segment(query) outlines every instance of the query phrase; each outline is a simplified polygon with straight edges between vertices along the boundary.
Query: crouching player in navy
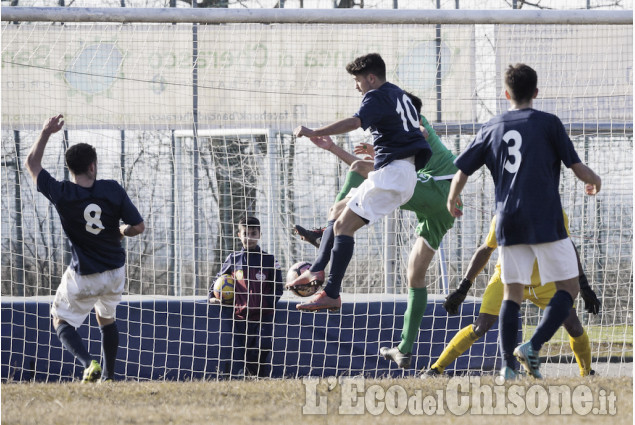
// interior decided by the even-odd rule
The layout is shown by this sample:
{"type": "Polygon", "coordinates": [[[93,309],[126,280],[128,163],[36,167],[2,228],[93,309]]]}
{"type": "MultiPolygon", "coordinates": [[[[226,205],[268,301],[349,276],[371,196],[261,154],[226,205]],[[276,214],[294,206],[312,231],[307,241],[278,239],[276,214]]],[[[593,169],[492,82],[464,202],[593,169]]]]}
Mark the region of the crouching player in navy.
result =
{"type": "MultiPolygon", "coordinates": [[[[273,325],[275,306],[283,292],[283,285],[281,269],[279,264],[272,255],[262,251],[258,244],[261,236],[260,222],[256,217],[250,216],[240,220],[238,227],[238,235],[243,247],[240,251],[233,252],[226,259],[217,277],[226,274],[234,276],[234,288],[233,309],[221,308],[221,325],[219,375],[236,377],[243,376],[266,377],[270,375],[270,357],[272,346],[273,325]]],[[[211,287],[208,298],[211,303],[218,303],[211,287]]]]}
{"type": "Polygon", "coordinates": [[[70,240],[72,259],[62,278],[51,307],[54,328],[63,346],[77,358],[85,368],[82,382],[93,382],[100,379],[113,380],[119,337],[115,316],[116,307],[121,300],[125,281],[125,252],[121,243],[124,236],[136,236],[145,230],[143,219],[122,186],[114,180],[97,180],[97,155],[94,147],[85,143],[74,144],[65,152],[65,160],[74,181],[57,181],[41,165],[42,157],[50,136],[61,130],[64,124],[62,114],[49,119],[44,125],[41,134],[27,156],[26,167],[37,186],[37,190],[50,200],[58,212],[64,232],[70,240]],[[100,328],[103,358],[103,369],[87,350],[77,330],[86,319],[94,306],[100,328]]]}

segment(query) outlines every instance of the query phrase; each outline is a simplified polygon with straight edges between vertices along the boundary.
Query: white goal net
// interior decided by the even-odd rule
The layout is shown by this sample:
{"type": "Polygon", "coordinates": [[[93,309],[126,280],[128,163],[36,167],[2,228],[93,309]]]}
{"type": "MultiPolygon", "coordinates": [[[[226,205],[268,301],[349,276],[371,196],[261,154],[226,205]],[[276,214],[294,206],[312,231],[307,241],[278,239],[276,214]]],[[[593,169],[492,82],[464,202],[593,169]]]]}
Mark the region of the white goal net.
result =
{"type": "MultiPolygon", "coordinates": [[[[598,317],[584,313],[582,300],[577,301],[579,316],[591,339],[594,361],[632,362],[633,289],[632,260],[633,175],[632,122],[632,24],[520,24],[308,23],[261,23],[195,24],[7,21],[2,17],[2,168],[1,201],[2,249],[2,326],[24,326],[25,343],[2,344],[2,368],[29,368],[10,359],[29,342],[41,347],[56,343],[47,321],[16,323],[28,303],[47,304],[71,255],[55,209],[36,190],[22,163],[47,117],[63,112],[66,130],[52,137],[42,163],[58,180],[68,176],[63,159],[64,148],[80,141],[95,145],[99,156],[99,178],[115,179],[123,185],[144,218],[147,229],[140,237],[127,239],[127,294],[142,302],[134,304],[151,323],[157,301],[188,300],[204,306],[206,294],[228,252],[239,249],[236,224],[245,213],[257,216],[262,224],[262,249],[275,255],[285,272],[295,261],[312,261],[317,250],[292,234],[294,223],[309,228],[325,226],[328,211],[343,183],[347,167],[332,155],[291,134],[297,125],[320,126],[356,113],[361,98],[344,66],[358,55],[378,51],[387,63],[389,80],[423,99],[423,112],[448,148],[459,154],[482,124],[507,108],[501,76],[508,64],[525,62],[538,71],[540,92],[534,108],[557,114],[565,124],[581,158],[603,178],[603,191],[595,198],[584,197],[582,187],[569,170],[562,171],[561,192],[573,239],[590,282],[603,304],[598,317]],[[28,341],[29,326],[34,326],[35,341],[28,341]]],[[[407,211],[401,211],[358,232],[354,257],[344,279],[345,302],[370,306],[375,300],[405,302],[407,258],[415,239],[416,217],[407,211]]],[[[439,302],[460,280],[474,251],[485,239],[494,207],[492,179],[485,168],[472,177],[463,194],[465,214],[447,235],[427,275],[431,297],[428,319],[443,330],[446,314],[439,302]]],[[[572,363],[567,336],[558,334],[542,353],[553,361],[572,363]]],[[[298,349],[289,341],[271,361],[273,367],[298,359],[298,349]]],[[[143,378],[138,354],[120,358],[126,376],[143,378]]],[[[369,141],[369,134],[359,131],[335,138],[349,152],[357,142],[369,141]]],[[[470,292],[479,299],[494,269],[495,255],[470,292]]],[[[537,323],[541,312],[531,304],[524,305],[525,336],[537,323]]],[[[190,338],[185,321],[169,325],[182,330],[155,338],[168,340],[190,338]]],[[[139,352],[155,350],[157,342],[144,344],[142,336],[139,352]]],[[[130,341],[137,338],[131,325],[123,332],[130,341]]],[[[434,342],[443,347],[455,330],[434,342]]],[[[328,357],[328,350],[317,343],[308,343],[328,357]]],[[[299,299],[285,293],[291,309],[299,299]]],[[[193,358],[208,358],[210,351],[197,352],[193,358]]],[[[560,373],[577,374],[575,364],[560,373]]],[[[98,336],[91,339],[92,351],[99,345],[98,336]]],[[[397,339],[401,328],[395,324],[392,333],[397,339]]],[[[398,340],[374,342],[390,346],[398,340]]],[[[196,376],[194,361],[189,373],[196,376]]]]}

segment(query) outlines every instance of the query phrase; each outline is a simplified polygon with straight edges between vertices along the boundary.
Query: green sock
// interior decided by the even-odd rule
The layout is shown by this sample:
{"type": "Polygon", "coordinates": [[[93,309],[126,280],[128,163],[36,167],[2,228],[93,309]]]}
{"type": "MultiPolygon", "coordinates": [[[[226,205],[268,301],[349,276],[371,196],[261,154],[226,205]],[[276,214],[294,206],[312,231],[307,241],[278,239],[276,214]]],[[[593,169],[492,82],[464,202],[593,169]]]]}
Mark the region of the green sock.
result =
{"type": "Polygon", "coordinates": [[[399,351],[405,354],[412,352],[412,348],[418,335],[421,324],[427,305],[427,288],[409,288],[409,292],[408,303],[404,318],[403,328],[401,337],[402,341],[398,347],[399,351]]]}
{"type": "Polygon", "coordinates": [[[337,202],[343,199],[347,196],[351,189],[360,186],[363,181],[366,179],[358,173],[350,170],[347,174],[346,179],[343,186],[341,190],[336,197],[335,202],[337,202]]]}

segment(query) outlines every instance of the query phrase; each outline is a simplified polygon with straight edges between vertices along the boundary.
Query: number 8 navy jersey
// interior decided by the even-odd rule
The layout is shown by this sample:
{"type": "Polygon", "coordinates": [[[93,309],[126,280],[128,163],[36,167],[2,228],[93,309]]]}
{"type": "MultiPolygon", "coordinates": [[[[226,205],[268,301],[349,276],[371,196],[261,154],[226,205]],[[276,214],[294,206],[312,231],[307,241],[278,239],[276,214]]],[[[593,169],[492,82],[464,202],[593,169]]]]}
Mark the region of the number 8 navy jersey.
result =
{"type": "Polygon", "coordinates": [[[69,181],[57,181],[44,169],[39,172],[36,189],[52,202],[58,212],[64,230],[71,243],[72,260],[70,266],[74,271],[81,275],[98,273],[119,268],[125,264],[125,253],[121,243],[120,220],[129,225],[137,225],[144,220],[129,198],[124,188],[114,180],[96,180],[91,188],[85,188],[69,181]]]}
{"type": "Polygon", "coordinates": [[[485,164],[490,171],[494,181],[497,219],[496,235],[499,245],[536,244],[557,241],[568,237],[564,224],[559,189],[561,163],[568,167],[581,162],[559,118],[555,115],[529,108],[509,111],[492,119],[480,129],[476,137],[455,161],[455,165],[468,176],[485,164]]]}
{"type": "Polygon", "coordinates": [[[419,115],[407,94],[396,85],[386,82],[377,89],[368,91],[364,96],[359,111],[353,115],[360,119],[362,129],[370,128],[374,141],[375,154],[374,165],[376,171],[396,159],[403,159],[415,156],[416,171],[423,168],[432,154],[430,147],[426,141],[419,127],[419,115]]]}

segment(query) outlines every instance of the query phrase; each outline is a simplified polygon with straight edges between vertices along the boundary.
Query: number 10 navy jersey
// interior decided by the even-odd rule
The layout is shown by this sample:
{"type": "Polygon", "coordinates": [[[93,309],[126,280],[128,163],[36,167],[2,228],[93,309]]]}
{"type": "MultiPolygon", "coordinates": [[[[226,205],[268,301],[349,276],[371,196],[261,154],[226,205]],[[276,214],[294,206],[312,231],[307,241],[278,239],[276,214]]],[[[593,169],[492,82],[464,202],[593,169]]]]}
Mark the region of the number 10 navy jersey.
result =
{"type": "Polygon", "coordinates": [[[482,127],[475,138],[455,161],[455,165],[465,174],[471,175],[484,164],[488,167],[494,180],[497,220],[496,235],[499,245],[536,244],[557,241],[568,237],[564,224],[559,189],[561,163],[568,167],[580,161],[560,119],[554,115],[529,108],[520,110],[509,111],[494,118],[482,127]]]}
{"type": "Polygon", "coordinates": [[[404,159],[410,157],[415,157],[415,164],[416,170],[423,168],[431,156],[432,152],[419,127],[419,116],[408,95],[401,89],[392,83],[386,82],[377,89],[368,91],[364,96],[359,111],[353,115],[360,119],[362,129],[370,128],[374,141],[375,154],[374,165],[376,171],[396,159],[404,159]]]}
{"type": "Polygon", "coordinates": [[[137,225],[144,220],[129,198],[124,188],[114,180],[96,180],[91,188],[85,188],[69,181],[57,181],[44,169],[39,172],[36,189],[52,202],[58,212],[64,230],[71,243],[72,260],[70,266],[74,271],[81,275],[98,273],[119,268],[125,264],[125,253],[121,243],[120,220],[129,225],[137,225]]]}

